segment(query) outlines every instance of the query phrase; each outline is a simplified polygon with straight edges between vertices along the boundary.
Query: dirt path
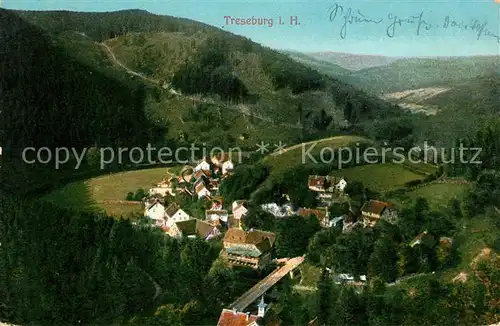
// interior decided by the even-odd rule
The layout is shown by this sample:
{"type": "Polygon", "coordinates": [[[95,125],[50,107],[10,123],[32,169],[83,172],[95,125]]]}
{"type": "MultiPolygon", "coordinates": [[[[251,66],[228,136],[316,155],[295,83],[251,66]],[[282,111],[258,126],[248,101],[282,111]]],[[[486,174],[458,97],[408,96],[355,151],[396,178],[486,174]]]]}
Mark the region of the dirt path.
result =
{"type": "MultiPolygon", "coordinates": [[[[101,45],[105,49],[112,61],[130,74],[141,78],[146,81],[157,85],[163,88],[160,81],[146,77],[145,75],[135,71],[131,69],[121,62],[116,56],[112,50],[108,45],[103,42],[97,44],[101,45]]],[[[262,121],[273,123],[271,119],[253,113],[247,112],[240,108],[232,106],[224,106],[227,108],[236,111],[245,116],[252,117],[262,121]]],[[[214,103],[214,102],[200,97],[196,97],[191,95],[183,95],[187,98],[191,100],[196,102],[207,103],[214,103]]],[[[281,124],[291,128],[299,128],[301,127],[291,124],[281,124]]],[[[172,90],[174,94],[180,95],[180,93],[174,90],[172,90]]],[[[87,37],[84,33],[78,33],[80,34],[87,37]]]]}
{"type": "Polygon", "coordinates": [[[134,205],[140,205],[143,203],[139,201],[115,200],[99,200],[101,201],[96,201],[97,204],[117,204],[134,205]]]}
{"type": "Polygon", "coordinates": [[[160,295],[163,290],[159,284],[151,277],[151,275],[142,269],[141,270],[148,278],[153,284],[155,288],[155,293],[153,299],[154,300],[160,295]]]}
{"type": "Polygon", "coordinates": [[[128,73],[141,78],[146,81],[159,85],[160,85],[160,81],[149,78],[140,73],[136,72],[132,70],[126,66],[120,61],[118,60],[116,56],[112,50],[108,45],[103,42],[98,44],[105,48],[113,62],[128,72],[128,73]]]}

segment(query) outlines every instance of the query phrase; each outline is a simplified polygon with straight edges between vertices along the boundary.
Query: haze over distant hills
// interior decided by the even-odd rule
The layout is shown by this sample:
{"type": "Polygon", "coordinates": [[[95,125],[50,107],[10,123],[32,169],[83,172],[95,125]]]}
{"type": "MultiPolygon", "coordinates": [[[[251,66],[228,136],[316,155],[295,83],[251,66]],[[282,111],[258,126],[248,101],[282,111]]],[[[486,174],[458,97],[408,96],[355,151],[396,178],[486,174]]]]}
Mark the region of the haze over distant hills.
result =
{"type": "Polygon", "coordinates": [[[340,79],[364,90],[378,95],[428,87],[452,87],[458,83],[462,84],[468,80],[484,76],[491,76],[500,73],[500,56],[439,57],[412,57],[404,58],[353,54],[328,52],[314,53],[303,53],[282,51],[293,58],[321,72],[340,79]]]}
{"type": "Polygon", "coordinates": [[[313,58],[317,59],[338,65],[346,69],[354,71],[369,68],[387,65],[396,61],[403,58],[401,57],[394,57],[375,55],[357,54],[337,52],[315,52],[311,53],[304,53],[313,58]]]}
{"type": "Polygon", "coordinates": [[[424,113],[423,117],[416,115],[419,138],[424,139],[434,139],[446,143],[453,140],[456,134],[466,130],[470,132],[477,129],[485,122],[498,115],[500,72],[500,56],[440,57],[421,57],[403,58],[327,52],[310,54],[287,53],[293,58],[319,71],[340,79],[367,92],[399,105],[401,109],[415,113],[424,113]]]}

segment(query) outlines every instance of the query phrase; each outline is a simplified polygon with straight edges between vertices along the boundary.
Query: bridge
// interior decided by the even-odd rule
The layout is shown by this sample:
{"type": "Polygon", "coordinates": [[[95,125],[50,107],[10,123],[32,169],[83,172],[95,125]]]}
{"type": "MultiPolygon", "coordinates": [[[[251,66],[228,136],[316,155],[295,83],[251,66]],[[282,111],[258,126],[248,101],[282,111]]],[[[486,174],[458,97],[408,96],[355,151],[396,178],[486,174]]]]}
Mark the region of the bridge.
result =
{"type": "Polygon", "coordinates": [[[285,265],[277,269],[271,273],[250,289],[229,306],[229,308],[238,311],[242,311],[264,294],[273,286],[289,273],[299,266],[304,260],[304,256],[292,258],[286,261],[285,265]]]}

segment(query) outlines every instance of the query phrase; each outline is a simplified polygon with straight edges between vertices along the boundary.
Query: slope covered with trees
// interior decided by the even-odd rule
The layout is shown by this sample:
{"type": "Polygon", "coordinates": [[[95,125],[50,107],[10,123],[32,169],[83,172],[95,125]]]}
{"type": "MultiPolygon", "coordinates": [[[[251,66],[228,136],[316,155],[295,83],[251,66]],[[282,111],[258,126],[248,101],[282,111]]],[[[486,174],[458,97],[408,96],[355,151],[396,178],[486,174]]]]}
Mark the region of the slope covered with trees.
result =
{"type": "MultiPolygon", "coordinates": [[[[39,12],[17,12],[25,19],[55,35],[71,31],[79,31],[97,42],[106,42],[118,59],[133,70],[166,84],[185,94],[191,95],[199,94],[213,101],[221,100],[225,103],[238,104],[250,113],[270,119],[275,124],[296,124],[319,117],[322,111],[333,118],[333,124],[342,122],[344,107],[350,102],[352,106],[364,108],[362,118],[371,119],[389,112],[394,113],[394,107],[376,98],[359,91],[349,85],[320,73],[280,53],[261,46],[246,38],[228,33],[214,27],[184,19],[167,16],[160,16],[137,10],[129,10],[111,13],[39,12]],[[299,114],[298,106],[302,106],[302,115],[307,115],[307,119],[299,114]]],[[[307,130],[309,134],[319,131],[313,126],[307,130]]]]}
{"type": "MultiPolygon", "coordinates": [[[[145,225],[114,220],[104,215],[63,209],[37,200],[26,194],[40,195],[46,187],[101,171],[93,169],[91,159],[77,172],[72,165],[58,171],[47,165],[28,166],[20,161],[19,152],[26,146],[54,148],[62,146],[73,148],[118,146],[179,145],[205,141],[213,146],[223,141],[227,147],[238,143],[240,137],[255,142],[247,133],[272,138],[267,134],[284,132],[293,141],[338,132],[334,123],[347,119],[360,131],[384,138],[365,126],[373,123],[385,132],[392,123],[398,126],[389,136],[391,141],[408,139],[414,129],[398,108],[299,64],[284,56],[245,39],[196,22],[135,11],[107,13],[35,12],[12,12],[1,9],[0,14],[0,72],[1,111],[0,142],[5,149],[0,177],[0,319],[23,324],[78,324],[193,325],[214,323],[221,309],[247,288],[235,271],[214,260],[221,248],[219,241],[173,240],[145,225]],[[131,77],[112,60],[100,42],[106,42],[122,62],[150,78],[158,79],[168,86],[148,84],[138,76],[131,77]],[[241,122],[245,110],[266,120],[241,122]],[[164,48],[164,38],[179,40],[170,48],[164,48]],[[174,56],[183,59],[168,67],[165,63],[174,56]],[[185,95],[175,95],[171,86],[185,95]],[[298,122],[299,128],[290,128],[298,122]]],[[[498,280],[493,268],[483,270],[479,281],[456,287],[431,282],[419,284],[417,293],[383,289],[377,283],[359,297],[352,289],[336,287],[325,281],[320,283],[319,297],[312,295],[305,300],[291,290],[287,283],[280,284],[274,308],[286,324],[303,324],[318,315],[325,324],[386,324],[395,320],[407,325],[420,324],[423,315],[429,324],[491,321],[492,308],[485,303],[494,298],[487,284],[498,280]],[[485,289],[471,300],[476,288],[485,289]],[[450,305],[442,298],[453,298],[450,305]]],[[[317,220],[298,217],[276,223],[267,214],[252,207],[257,212],[245,221],[248,225],[278,231],[277,247],[281,256],[297,255],[313,249],[319,266],[328,264],[355,273],[380,274],[383,280],[392,281],[397,274],[432,270],[435,266],[408,264],[416,254],[393,246],[427,228],[438,235],[447,235],[456,231],[456,221],[450,226],[451,213],[434,213],[421,203],[404,211],[405,223],[395,230],[389,228],[370,232],[355,232],[350,236],[319,232],[317,220]]],[[[315,206],[314,197],[298,188],[310,170],[298,169],[290,176],[284,174],[261,192],[261,200],[277,197],[289,191],[291,199],[304,206],[315,206]]],[[[267,179],[269,172],[265,166],[257,165],[237,170],[243,177],[220,187],[228,198],[240,199],[251,195],[253,189],[267,179]]],[[[496,190],[485,196],[498,181],[488,175],[478,179],[476,191],[481,197],[468,194],[465,212],[473,212],[481,206],[488,213],[494,203],[496,190]]],[[[489,145],[480,170],[456,165],[448,172],[474,179],[486,169],[497,169],[497,145],[489,145]]],[[[486,130],[468,141],[472,144],[488,144],[498,133],[486,130]]],[[[434,252],[423,252],[423,257],[434,263],[434,252]]]]}
{"type": "Polygon", "coordinates": [[[487,75],[495,72],[498,73],[499,61],[499,56],[473,56],[471,57],[429,58],[408,58],[398,60],[386,66],[363,69],[350,74],[353,79],[358,81],[357,85],[368,91],[381,94],[385,93],[432,86],[439,85],[445,85],[452,86],[466,80],[487,75]]]}
{"type": "MultiPolygon", "coordinates": [[[[23,324],[105,324],[130,322],[140,325],[157,323],[180,324],[207,324],[216,319],[220,309],[240,291],[234,272],[218,264],[211,266],[220,249],[217,241],[210,244],[193,240],[181,242],[169,240],[151,228],[114,220],[104,215],[68,210],[38,201],[37,197],[47,189],[69,180],[102,173],[92,159],[98,147],[146,147],[146,143],[176,145],[191,141],[221,140],[229,122],[235,122],[241,114],[231,109],[231,102],[251,101],[261,94],[236,74],[232,55],[221,54],[223,47],[210,52],[206,42],[222,40],[220,45],[262,51],[255,54],[267,72],[281,105],[294,104],[292,100],[309,92],[327,90],[334,82],[273,52],[240,37],[229,35],[205,37],[199,46],[208,50],[176,68],[178,88],[184,93],[219,94],[219,101],[200,101],[186,96],[174,97],[166,90],[129,75],[115,63],[99,42],[128,32],[147,37],[153,32],[176,32],[193,33],[216,30],[201,24],[168,17],[159,17],[139,11],[97,14],[58,12],[16,12],[0,9],[0,70],[1,114],[0,139],[4,152],[1,171],[0,206],[0,290],[2,299],[0,319],[23,324]],[[94,149],[77,171],[72,163],[58,170],[51,164],[28,165],[21,161],[21,150],[29,146],[54,150],[58,147],[94,149]],[[161,114],[168,107],[176,107],[176,114],[192,119],[190,126],[205,126],[201,132],[176,138],[170,133],[172,120],[164,121],[161,114]],[[212,89],[198,74],[194,84],[185,83],[180,76],[189,72],[198,73],[198,67],[221,83],[212,89]],[[234,92],[221,92],[229,86],[234,92]],[[215,131],[206,128],[215,124],[215,131]],[[221,109],[227,114],[221,117],[221,109]]],[[[341,99],[349,92],[369,103],[371,99],[344,85],[344,92],[322,93],[330,100],[333,95],[341,99]]],[[[277,123],[251,123],[257,134],[278,130],[277,123]]],[[[259,113],[278,109],[269,102],[259,113]]],[[[228,145],[234,145],[236,136],[226,138],[228,145]]],[[[381,101],[375,101],[374,107],[386,105],[381,101]]],[[[304,115],[317,109],[305,108],[304,115]]]]}

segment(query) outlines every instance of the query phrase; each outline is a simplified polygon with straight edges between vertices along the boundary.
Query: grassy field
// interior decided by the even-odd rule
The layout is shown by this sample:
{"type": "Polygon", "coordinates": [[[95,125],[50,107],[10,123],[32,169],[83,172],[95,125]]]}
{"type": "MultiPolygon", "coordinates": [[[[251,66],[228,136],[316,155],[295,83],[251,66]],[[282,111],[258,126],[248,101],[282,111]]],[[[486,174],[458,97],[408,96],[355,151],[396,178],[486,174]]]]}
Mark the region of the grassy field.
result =
{"type": "Polygon", "coordinates": [[[415,163],[409,162],[405,162],[404,165],[409,167],[409,168],[421,173],[429,175],[438,172],[439,169],[438,166],[426,163],[420,162],[415,163]]]}
{"type": "MultiPolygon", "coordinates": [[[[369,139],[358,136],[337,136],[314,141],[308,142],[288,147],[284,149],[281,153],[277,152],[264,157],[263,162],[268,164],[272,167],[273,171],[283,171],[305,163],[315,163],[304,153],[308,152],[311,147],[314,146],[310,152],[311,156],[318,155],[323,148],[328,148],[334,150],[334,155],[338,155],[338,150],[345,147],[353,147],[357,144],[366,143],[373,143],[369,139]],[[303,153],[305,157],[305,162],[303,162],[303,153]]],[[[325,152],[325,156],[329,156],[329,154],[325,152]]]]}
{"type": "Polygon", "coordinates": [[[471,187],[465,184],[445,183],[434,183],[409,192],[397,198],[391,198],[391,202],[401,206],[407,206],[412,204],[417,198],[422,197],[426,199],[432,209],[438,210],[448,206],[449,201],[453,199],[462,199],[466,192],[471,187]]]}
{"type": "Polygon", "coordinates": [[[111,216],[120,217],[126,216],[131,213],[138,214],[142,211],[142,206],[138,205],[103,202],[104,201],[115,201],[124,200],[128,192],[135,192],[140,188],[147,190],[154,184],[168,176],[169,172],[174,173],[180,168],[160,168],[132,171],[113,174],[98,177],[83,181],[71,183],[62,188],[50,193],[41,199],[51,201],[61,206],[93,211],[104,211],[111,216]]]}
{"type": "Polygon", "coordinates": [[[494,248],[494,244],[500,235],[500,231],[497,226],[496,228],[493,220],[499,218],[498,213],[494,212],[490,212],[483,215],[474,217],[473,219],[464,219],[461,223],[461,229],[458,235],[453,240],[458,251],[459,257],[458,265],[443,272],[440,276],[445,281],[450,282],[460,273],[466,273],[470,278],[473,271],[471,263],[487,248],[494,248]]]}
{"type": "Polygon", "coordinates": [[[462,230],[455,240],[461,258],[461,262],[457,268],[459,270],[470,271],[470,264],[476,256],[480,253],[483,248],[492,247],[493,242],[499,237],[498,230],[494,226],[492,219],[499,219],[498,213],[491,212],[491,215],[479,216],[471,220],[467,220],[463,222],[462,230]]]}
{"type": "Polygon", "coordinates": [[[344,176],[349,183],[349,180],[354,180],[362,182],[365,187],[371,190],[379,192],[393,190],[403,186],[407,182],[418,179],[422,179],[426,176],[415,173],[407,169],[401,164],[386,163],[384,164],[370,164],[332,171],[331,174],[339,177],[344,176]]]}

